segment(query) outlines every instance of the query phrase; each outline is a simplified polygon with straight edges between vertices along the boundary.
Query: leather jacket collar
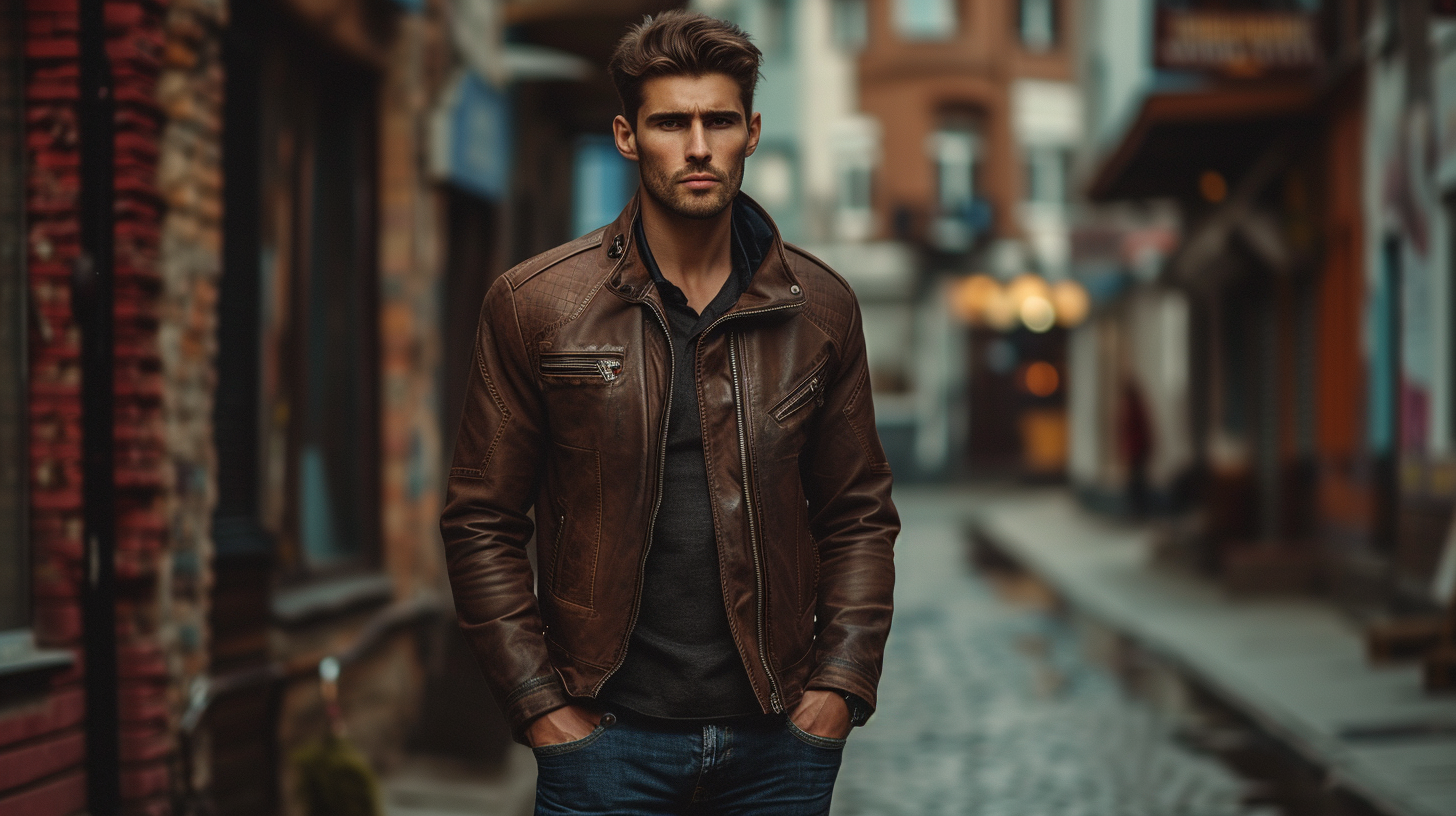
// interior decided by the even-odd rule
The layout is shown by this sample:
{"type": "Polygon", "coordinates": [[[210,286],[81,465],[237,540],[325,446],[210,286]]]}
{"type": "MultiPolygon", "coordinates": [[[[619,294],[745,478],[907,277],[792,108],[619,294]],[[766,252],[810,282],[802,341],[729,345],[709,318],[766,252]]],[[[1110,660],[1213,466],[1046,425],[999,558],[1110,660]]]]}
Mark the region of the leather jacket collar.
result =
{"type": "MultiPolygon", "coordinates": [[[[790,268],[786,257],[782,238],[770,215],[747,194],[740,192],[735,204],[753,207],[773,229],[772,245],[762,264],[754,274],[748,288],[725,316],[746,312],[792,313],[803,307],[805,299],[802,287],[790,268]]],[[[639,214],[641,193],[640,189],[615,221],[605,228],[598,252],[602,253],[602,263],[612,268],[607,287],[618,296],[631,302],[655,301],[660,308],[660,298],[649,271],[642,260],[632,227],[639,214]]]]}

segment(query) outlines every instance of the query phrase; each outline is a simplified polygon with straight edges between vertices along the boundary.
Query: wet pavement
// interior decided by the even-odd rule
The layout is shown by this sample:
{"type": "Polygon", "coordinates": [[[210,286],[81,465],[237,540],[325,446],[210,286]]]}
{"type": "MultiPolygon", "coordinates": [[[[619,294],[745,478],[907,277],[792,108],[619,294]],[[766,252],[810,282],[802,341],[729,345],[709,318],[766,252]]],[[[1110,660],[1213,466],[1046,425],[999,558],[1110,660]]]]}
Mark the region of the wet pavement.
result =
{"type": "Polygon", "coordinates": [[[1177,740],[1176,725],[1147,704],[1124,693],[1113,676],[1088,659],[1073,627],[1044,604],[1018,597],[971,568],[966,539],[967,519],[995,493],[913,488],[896,491],[904,526],[897,548],[897,605],[875,717],[850,739],[836,791],[832,816],[937,816],[941,814],[999,816],[1273,816],[1275,809],[1245,804],[1252,787],[1213,758],[1191,751],[1177,740]]]}

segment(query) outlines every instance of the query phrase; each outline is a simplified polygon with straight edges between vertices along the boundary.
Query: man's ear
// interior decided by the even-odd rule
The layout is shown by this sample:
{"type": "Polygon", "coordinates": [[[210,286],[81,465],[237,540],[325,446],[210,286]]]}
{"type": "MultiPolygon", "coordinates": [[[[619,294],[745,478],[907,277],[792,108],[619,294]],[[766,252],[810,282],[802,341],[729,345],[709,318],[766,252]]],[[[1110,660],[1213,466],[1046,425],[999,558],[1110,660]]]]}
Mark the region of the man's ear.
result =
{"type": "Polygon", "coordinates": [[[635,133],[623,115],[617,115],[612,122],[615,145],[621,155],[628,160],[636,162],[640,159],[637,150],[635,133]]]}
{"type": "Polygon", "coordinates": [[[748,132],[749,138],[745,156],[752,155],[758,146],[761,134],[761,116],[758,112],[754,112],[751,116],[748,123],[748,132]]]}

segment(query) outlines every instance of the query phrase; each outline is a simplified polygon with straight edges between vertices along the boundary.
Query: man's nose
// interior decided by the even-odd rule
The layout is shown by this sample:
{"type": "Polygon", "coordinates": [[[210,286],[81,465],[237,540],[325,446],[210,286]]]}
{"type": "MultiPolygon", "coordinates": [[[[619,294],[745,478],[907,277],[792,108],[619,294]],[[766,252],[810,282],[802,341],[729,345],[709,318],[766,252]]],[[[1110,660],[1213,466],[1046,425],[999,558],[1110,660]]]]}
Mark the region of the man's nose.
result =
{"type": "Polygon", "coordinates": [[[694,120],[690,128],[688,143],[686,147],[686,157],[690,163],[707,163],[711,158],[711,153],[706,136],[706,128],[701,120],[694,120]]]}

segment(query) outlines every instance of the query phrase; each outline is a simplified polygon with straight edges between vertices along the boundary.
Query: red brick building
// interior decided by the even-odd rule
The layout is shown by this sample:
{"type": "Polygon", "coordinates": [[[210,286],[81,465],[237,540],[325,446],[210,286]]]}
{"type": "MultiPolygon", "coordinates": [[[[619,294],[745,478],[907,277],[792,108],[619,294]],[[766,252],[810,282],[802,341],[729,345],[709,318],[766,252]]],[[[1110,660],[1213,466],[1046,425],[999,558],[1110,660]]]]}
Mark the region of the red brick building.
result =
{"type": "MultiPolygon", "coordinates": [[[[223,812],[268,813],[287,800],[286,753],[320,733],[322,719],[311,670],[326,653],[350,656],[342,685],[354,739],[381,768],[403,749],[426,683],[421,625],[449,619],[435,537],[440,418],[433,403],[441,344],[428,294],[440,274],[439,187],[419,163],[424,118],[453,56],[442,44],[439,16],[381,3],[224,4],[221,0],[114,0],[98,5],[107,76],[86,75],[88,5],[78,0],[27,0],[3,5],[4,202],[4,389],[3,567],[5,614],[0,627],[0,814],[73,814],[91,812],[170,813],[194,783],[209,788],[223,812]],[[285,341],[248,354],[235,348],[238,319],[262,326],[246,291],[282,268],[258,223],[277,209],[259,197],[260,180],[284,198],[318,193],[313,212],[288,222],[291,239],[315,239],[313,256],[285,248],[316,284],[340,276],[359,293],[346,326],[325,308],[307,312],[308,285],[285,288],[280,303],[302,317],[282,334],[328,325],[326,340],[350,353],[361,384],[333,418],[359,435],[358,484],[344,487],[360,507],[359,531],[341,551],[308,561],[309,531],[296,506],[309,491],[285,480],[275,526],[240,529],[237,507],[272,482],[255,468],[271,463],[294,475],[311,429],[275,412],[285,439],[273,459],[255,457],[266,429],[240,430],[250,415],[220,398],[255,393],[260,372],[283,372],[282,393],[297,394],[335,362],[285,341]],[[109,367],[88,367],[85,272],[107,266],[112,311],[111,473],[102,490],[84,490],[96,444],[85,423],[100,416],[84,389],[109,367]],[[258,171],[336,136],[353,141],[355,152],[322,150],[270,178],[258,171]],[[295,110],[265,83],[281,66],[292,71],[295,110]],[[352,255],[331,267],[323,247],[351,240],[352,255]],[[100,173],[86,156],[99,145],[112,155],[100,173]],[[113,508],[88,519],[89,504],[109,494],[113,508]],[[111,194],[113,205],[87,210],[97,189],[111,194]],[[351,119],[312,116],[328,104],[351,119]],[[115,644],[104,637],[106,616],[114,618],[115,644]],[[341,204],[347,217],[330,219],[328,204],[341,204]]],[[[338,446],[312,458],[338,470],[338,446]]]]}
{"type": "Polygon", "coordinates": [[[1018,132],[1015,107],[1018,80],[1071,83],[1075,78],[1076,4],[1070,0],[1023,0],[987,3],[970,0],[872,0],[868,4],[868,35],[859,61],[860,97],[864,111],[877,119],[883,129],[883,160],[877,176],[876,210],[882,231],[893,237],[908,238],[958,250],[964,241],[938,239],[936,221],[956,217],[948,176],[958,170],[951,154],[961,141],[970,151],[970,196],[987,204],[986,212],[974,214],[976,236],[1021,237],[1019,207],[1029,194],[1023,134],[1018,132]]]}

